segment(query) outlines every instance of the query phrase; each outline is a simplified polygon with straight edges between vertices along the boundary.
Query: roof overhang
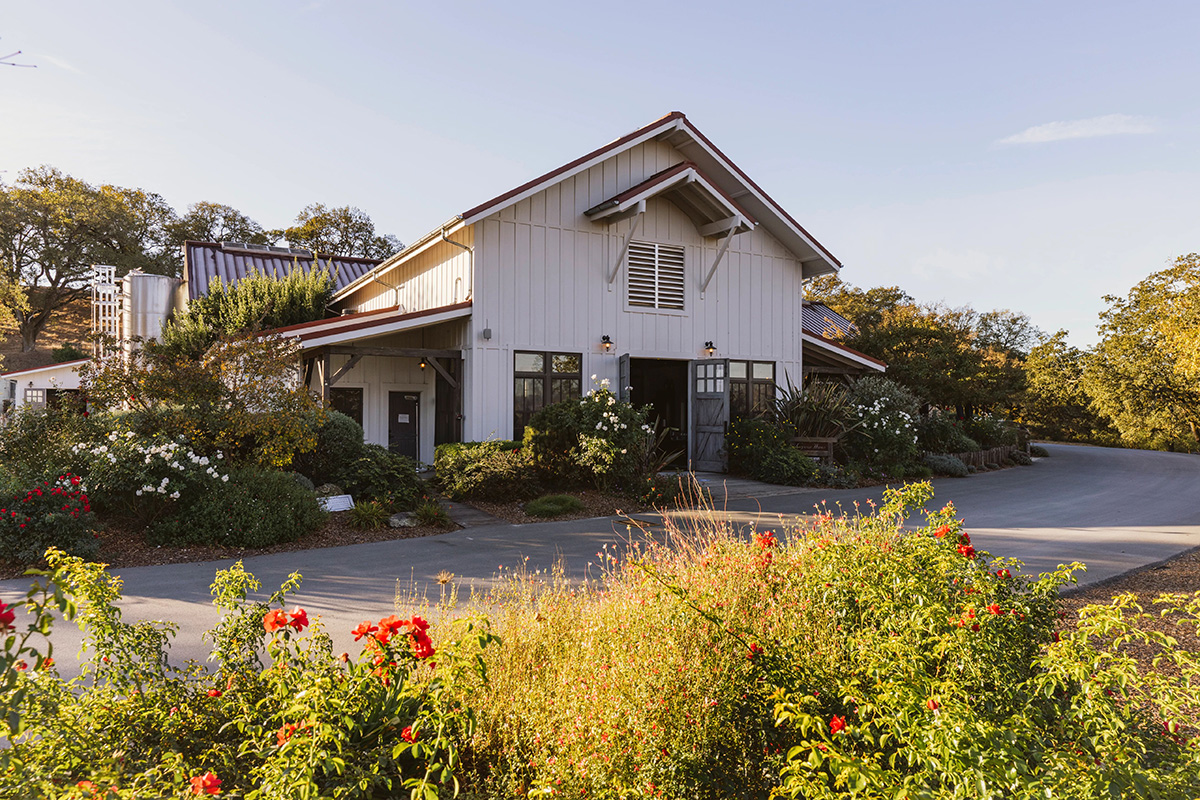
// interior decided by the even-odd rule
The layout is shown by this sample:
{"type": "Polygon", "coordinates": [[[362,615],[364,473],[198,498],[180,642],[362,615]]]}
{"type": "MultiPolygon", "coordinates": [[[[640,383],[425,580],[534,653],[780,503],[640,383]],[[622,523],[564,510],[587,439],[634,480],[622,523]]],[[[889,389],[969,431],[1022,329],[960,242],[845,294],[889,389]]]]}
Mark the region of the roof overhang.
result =
{"type": "Polygon", "coordinates": [[[48,377],[52,379],[59,375],[66,376],[77,372],[78,368],[90,360],[86,358],[56,363],[40,367],[27,368],[4,373],[0,373],[0,379],[22,379],[37,380],[48,377]]]}
{"type": "Polygon", "coordinates": [[[472,303],[468,302],[405,313],[396,307],[360,314],[356,314],[276,329],[263,333],[299,339],[303,351],[423,328],[470,316],[472,303]]]}
{"type": "Polygon", "coordinates": [[[584,212],[589,219],[598,222],[612,223],[633,215],[644,209],[647,200],[658,197],[669,199],[690,218],[702,235],[718,237],[752,230],[756,224],[754,219],[710,179],[693,162],[684,162],[660,172],[648,179],[600,203],[584,212]]]}
{"type": "Polygon", "coordinates": [[[822,356],[837,363],[880,372],[886,371],[886,363],[867,355],[836,341],[814,333],[805,329],[802,333],[802,342],[805,347],[813,347],[820,351],[822,356]]]}

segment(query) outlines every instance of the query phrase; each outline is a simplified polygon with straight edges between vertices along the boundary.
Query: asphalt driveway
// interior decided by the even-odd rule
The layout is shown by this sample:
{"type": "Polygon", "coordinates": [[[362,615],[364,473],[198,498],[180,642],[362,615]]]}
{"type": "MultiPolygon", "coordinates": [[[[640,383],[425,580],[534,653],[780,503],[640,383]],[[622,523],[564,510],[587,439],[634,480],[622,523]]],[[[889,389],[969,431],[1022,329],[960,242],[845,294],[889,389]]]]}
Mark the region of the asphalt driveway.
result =
{"type": "MultiPolygon", "coordinates": [[[[1030,573],[1079,559],[1090,566],[1080,583],[1092,582],[1171,557],[1200,543],[1200,457],[1178,454],[1052,445],[1051,456],[1030,466],[934,482],[936,506],[953,500],[979,549],[1024,560],[1030,573]]],[[[468,528],[439,536],[254,557],[244,561],[268,591],[295,570],[305,577],[295,602],[323,618],[339,649],[354,650],[349,630],[361,620],[393,612],[397,591],[427,591],[436,600],[440,590],[435,577],[442,571],[452,572],[463,591],[487,588],[502,568],[546,569],[562,557],[571,576],[582,576],[592,569],[603,546],[622,547],[630,532],[618,520],[600,519],[527,525],[499,524],[468,528]]],[[[125,619],[171,619],[182,626],[172,648],[173,660],[202,659],[208,654],[200,635],[219,617],[210,603],[209,588],[215,571],[232,563],[226,561],[122,569],[125,619]]],[[[819,501],[846,509],[882,497],[882,488],[843,491],[801,490],[768,494],[733,499],[724,504],[725,512],[738,521],[774,526],[782,515],[810,512],[819,501]]],[[[58,625],[54,637],[57,661],[64,674],[72,673],[80,636],[73,626],[58,625]]],[[[9,601],[27,585],[22,581],[2,581],[0,597],[9,601]]],[[[714,495],[721,496],[721,487],[713,480],[714,495]]]]}

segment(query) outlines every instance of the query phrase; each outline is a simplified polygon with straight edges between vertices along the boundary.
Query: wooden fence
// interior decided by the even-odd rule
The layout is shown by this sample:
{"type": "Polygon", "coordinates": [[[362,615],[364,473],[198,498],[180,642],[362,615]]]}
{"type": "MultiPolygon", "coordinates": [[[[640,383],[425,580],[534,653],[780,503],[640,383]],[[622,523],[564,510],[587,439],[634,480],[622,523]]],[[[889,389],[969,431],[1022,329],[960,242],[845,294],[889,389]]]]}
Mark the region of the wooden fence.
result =
{"type": "Polygon", "coordinates": [[[1009,445],[984,450],[949,454],[961,460],[966,465],[981,468],[986,464],[1000,464],[1012,453],[1019,450],[1024,451],[1022,447],[1009,445]]]}

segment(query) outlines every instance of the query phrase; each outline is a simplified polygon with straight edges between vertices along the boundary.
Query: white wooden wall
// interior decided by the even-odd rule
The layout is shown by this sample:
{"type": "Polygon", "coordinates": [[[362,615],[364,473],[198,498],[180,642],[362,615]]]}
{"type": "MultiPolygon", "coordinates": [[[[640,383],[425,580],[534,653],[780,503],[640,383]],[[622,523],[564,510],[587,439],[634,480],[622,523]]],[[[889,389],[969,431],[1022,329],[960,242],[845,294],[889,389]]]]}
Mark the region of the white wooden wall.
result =
{"type": "MultiPolygon", "coordinates": [[[[381,309],[400,304],[406,313],[463,302],[468,296],[470,288],[470,254],[461,248],[439,240],[431,246],[378,276],[379,281],[369,281],[341,301],[343,308],[352,308],[359,312],[381,309]]],[[[473,227],[457,232],[449,238],[468,246],[473,246],[473,227]]]]}
{"type": "Polygon", "coordinates": [[[583,353],[585,392],[592,374],[617,382],[617,356],[693,359],[704,357],[704,342],[714,340],[718,357],[775,361],[778,382],[801,377],[801,264],[762,228],[736,236],[702,300],[698,289],[716,256],[720,240],[701,238],[690,219],[667,199],[650,200],[636,239],[686,246],[684,311],[631,310],[626,305],[625,266],[610,289],[606,279],[618,256],[630,221],[609,226],[593,223],[582,214],[587,209],[685,158],[666,143],[648,142],[549,188],[476,224],[475,290],[465,403],[465,439],[508,438],[511,432],[513,350],[551,350],[583,353]],[[610,353],[603,353],[599,339],[606,333],[616,342],[610,353]],[[492,329],[492,340],[481,339],[484,327],[492,329]]]}

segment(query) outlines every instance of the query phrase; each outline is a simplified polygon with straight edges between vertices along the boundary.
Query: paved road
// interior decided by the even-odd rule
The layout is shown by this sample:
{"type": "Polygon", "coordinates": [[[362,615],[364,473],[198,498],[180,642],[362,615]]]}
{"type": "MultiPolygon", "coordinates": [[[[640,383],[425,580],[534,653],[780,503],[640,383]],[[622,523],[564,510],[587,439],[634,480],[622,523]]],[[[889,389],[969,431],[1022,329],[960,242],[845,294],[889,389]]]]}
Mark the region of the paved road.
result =
{"type": "MultiPolygon", "coordinates": [[[[1078,559],[1090,565],[1080,583],[1097,581],[1165,558],[1200,544],[1200,456],[1053,445],[1050,457],[1027,467],[934,482],[936,506],[952,500],[966,522],[976,546],[996,554],[1021,558],[1034,573],[1078,559]]],[[[609,518],[522,526],[503,524],[469,528],[440,536],[255,557],[244,563],[270,590],[295,569],[306,577],[295,601],[325,620],[339,648],[354,651],[348,631],[362,619],[377,618],[393,610],[397,589],[438,592],[435,577],[440,570],[454,573],[462,586],[486,590],[501,567],[546,568],[562,556],[571,575],[583,576],[603,546],[621,547],[627,529],[609,518]]],[[[182,626],[172,650],[174,659],[203,658],[207,652],[199,635],[218,618],[207,595],[214,571],[231,561],[123,569],[125,619],[172,619],[182,626]]],[[[727,501],[726,510],[734,520],[775,526],[781,514],[805,513],[821,500],[847,508],[882,496],[882,488],[844,491],[804,490],[727,501]]],[[[72,626],[60,625],[55,633],[56,661],[70,674],[79,636],[72,626]]],[[[9,599],[25,585],[19,581],[0,582],[0,597],[9,599]]]]}

